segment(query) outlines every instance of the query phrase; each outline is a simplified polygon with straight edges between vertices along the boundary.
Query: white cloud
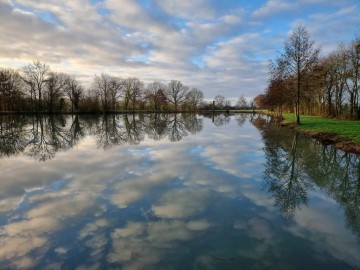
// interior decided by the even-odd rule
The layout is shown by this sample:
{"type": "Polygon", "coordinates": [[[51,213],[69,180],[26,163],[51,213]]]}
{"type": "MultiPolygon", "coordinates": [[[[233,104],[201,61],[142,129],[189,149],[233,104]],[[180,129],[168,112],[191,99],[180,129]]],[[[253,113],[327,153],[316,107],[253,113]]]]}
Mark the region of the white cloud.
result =
{"type": "Polygon", "coordinates": [[[164,10],[170,15],[174,17],[186,18],[188,19],[192,18],[209,19],[214,18],[215,14],[215,10],[210,6],[206,0],[181,1],[165,0],[155,0],[158,6],[164,10]]]}
{"type": "Polygon", "coordinates": [[[297,7],[298,9],[298,5],[295,1],[279,0],[268,0],[263,6],[258,9],[254,11],[253,16],[258,17],[263,17],[272,16],[280,13],[292,11],[296,10],[297,7]]]}
{"type": "Polygon", "coordinates": [[[139,2],[130,0],[124,0],[120,2],[113,0],[105,0],[104,6],[111,11],[110,19],[121,27],[125,27],[136,31],[140,31],[146,40],[146,35],[151,34],[158,36],[166,35],[170,32],[175,30],[174,28],[149,13],[139,2]]]}
{"type": "Polygon", "coordinates": [[[189,1],[155,0],[145,5],[140,1],[126,0],[122,1],[106,0],[94,4],[86,0],[61,1],[1,0],[0,5],[0,24],[6,26],[0,28],[0,65],[17,68],[34,60],[39,60],[49,63],[54,70],[65,72],[77,75],[86,86],[90,85],[94,73],[107,72],[121,77],[136,76],[148,83],[154,80],[166,81],[177,78],[190,86],[197,87],[204,91],[207,99],[219,94],[232,98],[242,95],[253,97],[264,90],[267,77],[267,60],[274,57],[275,53],[283,43],[285,35],[279,35],[279,31],[286,33],[294,23],[301,19],[311,30],[327,52],[334,48],[341,41],[347,42],[355,30],[353,26],[358,24],[358,3],[354,0],[335,1],[311,0],[288,1],[282,0],[270,0],[254,10],[241,3],[235,3],[199,0],[189,1]],[[333,35],[332,29],[336,29],[337,35],[333,35]],[[281,19],[280,26],[276,19],[281,19]]]}

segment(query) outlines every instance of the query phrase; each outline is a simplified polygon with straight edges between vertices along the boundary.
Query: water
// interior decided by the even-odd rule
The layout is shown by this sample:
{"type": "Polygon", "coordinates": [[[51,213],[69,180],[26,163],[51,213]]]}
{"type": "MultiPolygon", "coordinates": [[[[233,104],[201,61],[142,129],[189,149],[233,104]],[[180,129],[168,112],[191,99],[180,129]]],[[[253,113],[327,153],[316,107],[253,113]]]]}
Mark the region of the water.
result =
{"type": "Polygon", "coordinates": [[[144,114],[139,115],[77,116],[28,117],[21,116],[1,118],[0,130],[0,269],[360,269],[360,156],[345,153],[275,125],[267,118],[242,114],[236,115],[144,114]]]}

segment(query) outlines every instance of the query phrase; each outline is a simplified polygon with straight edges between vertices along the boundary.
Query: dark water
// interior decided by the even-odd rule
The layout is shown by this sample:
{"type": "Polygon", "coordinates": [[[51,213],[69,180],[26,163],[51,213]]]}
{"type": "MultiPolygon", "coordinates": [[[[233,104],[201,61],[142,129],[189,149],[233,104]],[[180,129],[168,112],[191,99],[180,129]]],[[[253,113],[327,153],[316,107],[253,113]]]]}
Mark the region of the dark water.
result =
{"type": "Polygon", "coordinates": [[[348,154],[276,126],[267,119],[244,114],[231,116],[221,115],[212,116],[188,114],[180,115],[145,115],[72,116],[32,117],[2,117],[0,130],[0,269],[360,269],[360,156],[348,154]]]}

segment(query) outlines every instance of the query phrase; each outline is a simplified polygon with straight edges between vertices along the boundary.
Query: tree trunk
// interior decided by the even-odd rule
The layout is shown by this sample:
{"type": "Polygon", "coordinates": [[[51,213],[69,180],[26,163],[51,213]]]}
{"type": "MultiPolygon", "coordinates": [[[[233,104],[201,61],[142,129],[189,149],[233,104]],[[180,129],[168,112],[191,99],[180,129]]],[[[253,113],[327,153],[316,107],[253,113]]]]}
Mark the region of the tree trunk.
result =
{"type": "Polygon", "coordinates": [[[42,95],[40,87],[38,90],[38,111],[41,111],[42,109],[42,95]]]}
{"type": "Polygon", "coordinates": [[[300,85],[301,79],[299,73],[298,75],[297,92],[295,105],[295,109],[296,123],[298,125],[300,125],[300,85]]]}

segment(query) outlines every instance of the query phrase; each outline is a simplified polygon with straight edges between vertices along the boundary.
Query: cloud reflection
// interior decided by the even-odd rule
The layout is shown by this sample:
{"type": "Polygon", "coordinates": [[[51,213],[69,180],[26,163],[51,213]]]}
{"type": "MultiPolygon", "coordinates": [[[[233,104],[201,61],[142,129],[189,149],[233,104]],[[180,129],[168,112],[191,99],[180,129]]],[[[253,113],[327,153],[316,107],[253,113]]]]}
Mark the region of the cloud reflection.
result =
{"type": "MultiPolygon", "coordinates": [[[[338,195],[331,199],[321,192],[312,190],[307,193],[311,207],[296,208],[293,216],[287,220],[264,188],[263,172],[269,165],[271,153],[259,151],[259,147],[269,147],[271,142],[283,144],[282,151],[287,150],[285,135],[277,141],[263,133],[261,138],[255,126],[249,123],[250,118],[234,121],[233,116],[227,125],[217,126],[209,119],[198,116],[192,119],[202,123],[200,132],[189,133],[175,144],[165,133],[153,131],[150,139],[145,137],[141,143],[121,143],[113,138],[114,130],[99,139],[98,128],[102,129],[105,119],[84,120],[83,126],[88,128],[75,147],[57,152],[53,159],[41,163],[26,155],[10,156],[1,160],[0,167],[4,173],[0,186],[0,205],[4,214],[0,220],[0,262],[8,268],[18,269],[71,267],[81,269],[117,268],[132,269],[170,268],[183,262],[183,267],[203,267],[218,269],[227,266],[235,268],[242,266],[254,269],[262,269],[277,266],[282,269],[295,262],[292,254],[307,250],[316,254],[323,252],[323,257],[309,256],[309,261],[320,268],[343,260],[349,265],[359,265],[359,260],[355,255],[359,248],[354,243],[354,235],[347,229],[336,199],[338,195]],[[83,260],[74,262],[70,259],[75,256],[83,260]],[[109,143],[100,144],[104,138],[109,138],[109,143]]],[[[135,116],[139,130],[151,130],[151,119],[135,116]]],[[[116,127],[126,131],[125,119],[115,117],[116,127]]],[[[350,199],[356,197],[349,188],[350,199]]],[[[312,175],[319,170],[311,170],[312,175]]],[[[303,150],[297,153],[310,152],[303,150]]]]}
{"type": "Polygon", "coordinates": [[[169,253],[173,253],[175,257],[176,255],[179,242],[191,240],[198,231],[202,231],[207,229],[212,225],[205,220],[194,220],[187,222],[176,220],[168,220],[144,223],[129,223],[123,228],[119,228],[114,231],[112,235],[112,249],[107,258],[112,263],[119,262],[123,265],[124,269],[147,269],[152,268],[166,257],[169,253]]]}

